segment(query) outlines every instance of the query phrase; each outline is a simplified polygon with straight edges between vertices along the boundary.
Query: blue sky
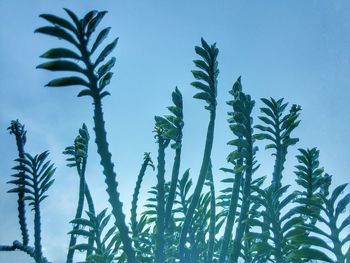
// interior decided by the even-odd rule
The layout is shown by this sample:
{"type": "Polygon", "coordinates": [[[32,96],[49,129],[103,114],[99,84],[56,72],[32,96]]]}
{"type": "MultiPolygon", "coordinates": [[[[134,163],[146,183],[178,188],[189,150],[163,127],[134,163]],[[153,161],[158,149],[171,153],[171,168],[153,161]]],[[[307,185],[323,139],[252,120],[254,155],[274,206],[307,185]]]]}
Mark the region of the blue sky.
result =
{"type": "MultiPolygon", "coordinates": [[[[113,54],[117,59],[113,81],[108,88],[112,95],[104,100],[104,109],[110,147],[116,167],[125,212],[128,218],[132,192],[143,157],[143,152],[151,152],[154,160],[156,151],[153,135],[153,116],[167,113],[165,106],[171,105],[171,93],[177,85],[182,92],[184,99],[185,124],[181,172],[190,167],[194,181],[197,176],[201,162],[208,118],[202,102],[192,99],[195,89],[189,85],[193,79],[190,70],[194,68],[192,60],[196,58],[193,47],[199,44],[202,36],[209,42],[216,42],[220,50],[219,59],[218,111],[213,156],[213,166],[218,190],[223,173],[218,168],[227,167],[226,158],[231,149],[225,143],[233,138],[226,123],[228,107],[225,102],[230,99],[228,92],[238,76],[242,75],[243,89],[256,100],[255,116],[259,114],[260,98],[264,97],[285,98],[287,102],[300,104],[302,109],[300,126],[295,133],[300,139],[300,143],[290,151],[286,165],[284,183],[294,184],[293,167],[296,163],[295,155],[299,147],[319,147],[321,164],[333,176],[335,185],[350,181],[348,171],[350,140],[350,116],[349,112],[350,86],[350,3],[344,0],[334,1],[315,0],[282,1],[73,1],[11,1],[1,0],[0,7],[3,11],[0,17],[0,138],[2,142],[0,166],[0,244],[8,244],[19,237],[16,209],[16,195],[6,193],[16,152],[15,141],[6,130],[11,120],[17,118],[25,124],[28,130],[27,152],[35,154],[48,149],[57,167],[56,182],[50,191],[51,195],[43,204],[43,242],[45,255],[55,262],[64,262],[70,227],[68,223],[74,216],[78,191],[78,177],[74,170],[65,166],[65,157],[61,154],[65,147],[71,145],[83,122],[87,123],[92,139],[92,107],[90,98],[76,98],[79,88],[50,89],[43,86],[57,74],[34,69],[42,60],[38,57],[49,48],[65,45],[62,41],[33,33],[36,28],[46,23],[37,16],[43,12],[64,16],[63,7],[67,7],[81,15],[92,9],[109,11],[101,26],[112,26],[109,41],[118,36],[120,40],[113,54]]],[[[103,178],[95,145],[91,139],[87,178],[98,210],[108,207],[103,178]]],[[[262,165],[255,176],[270,175],[273,167],[273,158],[261,145],[257,160],[262,165]]],[[[0,262],[32,262],[20,253],[0,253],[0,262]]],[[[148,172],[142,190],[142,197],[147,197],[146,192],[156,182],[154,173],[148,172]]],[[[167,173],[168,179],[174,153],[168,150],[167,173]]]]}

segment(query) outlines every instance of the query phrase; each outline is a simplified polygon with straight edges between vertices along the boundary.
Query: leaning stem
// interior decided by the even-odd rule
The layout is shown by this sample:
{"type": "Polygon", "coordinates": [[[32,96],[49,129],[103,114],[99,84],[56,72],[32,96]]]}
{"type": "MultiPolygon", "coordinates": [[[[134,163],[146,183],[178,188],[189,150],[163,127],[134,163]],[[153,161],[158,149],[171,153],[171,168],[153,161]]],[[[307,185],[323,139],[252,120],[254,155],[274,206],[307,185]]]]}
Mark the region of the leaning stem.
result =
{"type": "Polygon", "coordinates": [[[197,207],[200,196],[206,177],[209,165],[211,152],[212,149],[214,136],[215,118],[216,113],[215,108],[210,111],[210,119],[207,131],[206,143],[201,167],[198,180],[196,186],[190,205],[187,211],[184,223],[182,227],[179,244],[179,255],[182,262],[184,262],[185,248],[186,239],[190,228],[195,209],[197,207]]]}

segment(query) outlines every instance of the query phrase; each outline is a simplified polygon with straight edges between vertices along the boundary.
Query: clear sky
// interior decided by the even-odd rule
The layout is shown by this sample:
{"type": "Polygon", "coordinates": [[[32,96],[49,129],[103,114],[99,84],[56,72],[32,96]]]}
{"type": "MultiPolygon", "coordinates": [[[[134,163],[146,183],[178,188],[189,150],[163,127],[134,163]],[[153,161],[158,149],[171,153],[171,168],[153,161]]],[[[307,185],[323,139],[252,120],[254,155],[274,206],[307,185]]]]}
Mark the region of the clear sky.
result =
{"type": "MultiPolygon", "coordinates": [[[[48,149],[57,167],[56,181],[42,207],[43,240],[44,254],[54,262],[64,262],[68,243],[69,222],[75,213],[78,190],[78,177],[75,170],[65,166],[65,156],[61,155],[65,147],[71,145],[83,121],[87,124],[92,138],[90,148],[87,177],[98,211],[108,206],[103,176],[93,140],[91,98],[76,98],[79,87],[55,89],[43,87],[50,80],[59,75],[34,68],[43,61],[38,57],[49,48],[62,46],[64,42],[33,33],[36,28],[47,24],[37,16],[42,13],[50,13],[65,17],[64,7],[70,8],[81,16],[91,9],[108,10],[108,14],[103,21],[102,26],[112,26],[109,41],[118,36],[121,40],[113,54],[117,59],[114,77],[108,88],[112,95],[104,100],[104,109],[110,147],[116,167],[125,212],[128,219],[132,193],[144,152],[152,152],[152,159],[156,161],[156,146],[153,136],[153,116],[167,113],[166,106],[171,105],[171,93],[177,85],[182,92],[184,99],[185,124],[181,172],[190,167],[194,181],[198,174],[203,152],[208,116],[201,101],[191,99],[196,90],[189,85],[193,79],[190,70],[194,68],[192,60],[196,58],[194,46],[199,44],[202,36],[210,43],[216,42],[220,50],[219,57],[218,111],[214,146],[212,156],[216,186],[220,190],[220,179],[225,178],[219,168],[228,166],[225,159],[231,149],[225,143],[233,138],[226,123],[228,107],[225,102],[230,99],[228,92],[238,76],[242,75],[243,89],[256,100],[255,116],[259,113],[260,97],[285,98],[287,102],[300,104],[302,109],[300,126],[295,133],[300,139],[300,143],[290,151],[284,175],[284,183],[294,184],[293,167],[296,163],[295,155],[299,147],[319,147],[321,164],[333,176],[335,184],[349,182],[350,116],[349,111],[350,91],[350,2],[346,0],[332,1],[321,0],[277,1],[148,1],[18,1],[0,0],[0,35],[0,139],[2,143],[0,165],[0,244],[9,244],[20,237],[16,208],[16,195],[6,193],[10,186],[6,184],[12,173],[13,159],[17,156],[14,137],[6,131],[10,121],[17,118],[26,125],[28,132],[27,152],[35,154],[48,149]]],[[[270,180],[273,163],[270,153],[260,148],[257,161],[262,164],[255,176],[268,175],[270,180]]],[[[20,253],[0,253],[0,262],[33,262],[20,253]]],[[[147,172],[142,191],[142,202],[147,197],[146,192],[156,183],[155,173],[147,172]]],[[[171,170],[173,151],[167,150],[167,179],[171,170]]]]}

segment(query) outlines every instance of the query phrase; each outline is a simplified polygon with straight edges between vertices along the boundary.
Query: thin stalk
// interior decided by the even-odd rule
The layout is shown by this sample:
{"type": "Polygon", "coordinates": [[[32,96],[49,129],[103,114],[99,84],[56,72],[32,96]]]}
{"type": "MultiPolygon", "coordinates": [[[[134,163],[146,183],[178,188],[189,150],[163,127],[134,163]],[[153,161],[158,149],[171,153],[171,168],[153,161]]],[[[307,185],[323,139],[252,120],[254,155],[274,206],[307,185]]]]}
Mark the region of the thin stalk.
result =
{"type": "Polygon", "coordinates": [[[36,263],[41,263],[42,261],[43,253],[42,255],[41,235],[41,217],[40,210],[39,193],[38,178],[36,168],[33,168],[33,175],[34,195],[35,193],[34,200],[35,198],[34,205],[34,246],[35,250],[34,252],[34,256],[36,263]]]}
{"type": "Polygon", "coordinates": [[[216,211],[215,194],[215,190],[213,178],[211,160],[210,163],[208,171],[208,178],[210,185],[210,199],[211,197],[210,206],[210,220],[209,233],[208,256],[207,261],[208,263],[212,263],[213,261],[214,248],[215,240],[215,235],[216,215],[216,211]]]}
{"type": "MultiPolygon", "coordinates": [[[[89,212],[91,212],[94,216],[95,214],[95,210],[93,200],[87,183],[85,179],[85,192],[84,190],[85,197],[87,201],[89,212]]],[[[91,246],[93,246],[94,240],[93,235],[91,235],[88,239],[88,244],[91,246]]],[[[92,253],[93,252],[89,249],[88,248],[86,255],[86,262],[87,260],[87,259],[92,253]]],[[[93,230],[90,231],[93,232],[93,230]]]]}
{"type": "Polygon", "coordinates": [[[185,251],[185,246],[187,235],[191,226],[191,224],[195,209],[197,207],[201,192],[206,178],[209,165],[214,136],[215,120],[216,113],[215,108],[210,111],[210,119],[207,131],[206,141],[203,159],[200,171],[199,176],[193,196],[185,218],[180,237],[179,246],[179,252],[180,258],[184,263],[183,259],[185,251]]]}
{"type": "Polygon", "coordinates": [[[119,231],[126,255],[128,256],[128,262],[131,263],[137,262],[136,260],[134,248],[132,247],[132,243],[131,239],[129,235],[129,230],[125,222],[125,216],[123,212],[122,206],[122,202],[120,200],[120,195],[117,189],[118,185],[116,178],[116,174],[114,171],[114,165],[111,159],[111,154],[108,148],[107,136],[105,128],[105,124],[103,116],[101,101],[100,97],[96,96],[94,98],[94,122],[95,126],[94,129],[96,136],[95,141],[97,145],[97,150],[99,155],[101,159],[100,163],[103,168],[103,172],[105,176],[105,182],[107,186],[106,190],[109,196],[108,200],[112,207],[112,212],[116,220],[116,224],[119,231]]]}
{"type": "Polygon", "coordinates": [[[167,200],[165,214],[165,226],[167,230],[169,227],[169,221],[171,217],[172,211],[172,209],[174,202],[176,192],[176,188],[178,180],[180,168],[181,158],[181,143],[180,146],[176,148],[174,161],[172,171],[171,183],[169,193],[167,200]]]}
{"type": "MultiPolygon", "coordinates": [[[[239,197],[240,187],[241,187],[243,174],[242,172],[239,172],[235,174],[234,183],[232,189],[229,209],[226,221],[226,224],[222,243],[221,250],[219,258],[219,263],[223,263],[227,261],[228,250],[229,244],[231,240],[233,228],[235,220],[239,197]]],[[[237,160],[236,168],[242,166],[243,164],[243,159],[241,158],[237,160]]]]}
{"type": "MultiPolygon", "coordinates": [[[[246,139],[246,140],[249,145],[249,153],[246,159],[245,168],[246,166],[244,184],[243,188],[242,205],[235,237],[233,245],[233,248],[231,256],[231,262],[238,262],[238,260],[242,246],[243,235],[244,235],[247,225],[246,220],[248,216],[250,205],[251,185],[253,169],[253,152],[252,137],[250,132],[246,139]]],[[[252,129],[250,124],[249,126],[250,130],[252,129]]]]}
{"type": "Polygon", "coordinates": [[[92,90],[95,92],[93,97],[94,101],[94,120],[95,142],[97,146],[97,151],[101,159],[100,163],[103,168],[103,172],[105,176],[105,182],[107,186],[106,192],[110,195],[108,200],[112,207],[112,213],[115,218],[117,227],[119,231],[121,240],[123,244],[125,252],[128,258],[128,262],[132,263],[136,262],[135,251],[132,245],[128,227],[125,221],[125,216],[122,207],[122,203],[120,199],[120,195],[117,189],[118,185],[116,178],[116,174],[114,170],[114,165],[111,159],[112,156],[108,148],[107,134],[105,127],[105,123],[103,115],[101,98],[98,92],[98,79],[94,72],[94,67],[89,59],[91,55],[86,48],[87,44],[85,39],[80,39],[82,44],[81,47],[82,58],[87,68],[87,73],[92,90]]]}
{"type": "Polygon", "coordinates": [[[165,215],[165,193],[164,189],[165,185],[165,177],[164,179],[165,171],[165,150],[166,144],[162,136],[158,136],[158,142],[159,146],[158,148],[157,181],[157,206],[156,235],[156,249],[155,262],[160,263],[165,263],[165,236],[164,238],[165,223],[164,219],[165,215]]]}
{"type": "MultiPolygon", "coordinates": [[[[80,182],[79,185],[79,193],[78,204],[75,217],[76,219],[82,217],[82,213],[84,204],[85,186],[86,182],[85,181],[86,159],[87,158],[83,158],[82,166],[81,169],[79,164],[78,163],[77,168],[80,182]]],[[[77,238],[75,235],[71,234],[67,256],[67,263],[72,263],[74,255],[75,249],[71,249],[71,247],[72,247],[76,244],[77,238]]],[[[73,229],[74,230],[75,230],[79,229],[79,225],[75,225],[73,229]]]]}
{"type": "Polygon", "coordinates": [[[137,180],[134,191],[133,196],[131,210],[131,226],[133,238],[136,238],[138,234],[137,227],[138,222],[137,221],[137,206],[138,198],[141,186],[142,181],[146,171],[147,167],[148,166],[150,162],[150,158],[146,156],[143,163],[142,164],[140,171],[138,175],[137,180]]]}
{"type": "MultiPolygon", "coordinates": [[[[29,238],[28,229],[26,222],[26,220],[25,203],[23,199],[25,195],[23,191],[19,191],[21,192],[18,192],[18,198],[17,202],[18,206],[18,216],[19,222],[22,238],[23,246],[27,246],[29,242],[29,238]]],[[[18,121],[14,121],[9,128],[11,132],[9,133],[13,133],[15,136],[18,153],[18,157],[22,159],[24,158],[24,148],[26,137],[26,131],[24,130],[24,126],[19,123],[18,121]]],[[[23,177],[25,172],[21,170],[20,174],[22,175],[22,179],[23,177]]],[[[22,163],[19,164],[22,165],[22,163]]]]}

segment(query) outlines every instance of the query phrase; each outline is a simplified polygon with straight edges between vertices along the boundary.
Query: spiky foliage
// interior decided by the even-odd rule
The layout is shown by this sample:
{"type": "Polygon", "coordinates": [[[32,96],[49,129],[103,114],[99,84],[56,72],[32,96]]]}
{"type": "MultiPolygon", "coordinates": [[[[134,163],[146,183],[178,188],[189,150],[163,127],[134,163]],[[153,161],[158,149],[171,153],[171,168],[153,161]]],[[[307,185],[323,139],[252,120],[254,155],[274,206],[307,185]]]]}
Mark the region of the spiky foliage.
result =
{"type": "MultiPolygon", "coordinates": [[[[83,210],[84,202],[84,196],[91,194],[86,191],[87,185],[85,177],[86,166],[87,162],[89,136],[87,128],[85,124],[81,127],[83,128],[79,129],[79,134],[76,138],[73,146],[67,147],[63,153],[70,156],[67,160],[68,162],[67,166],[72,167],[76,167],[79,177],[79,192],[78,203],[75,218],[81,218],[83,210]]],[[[74,249],[68,249],[67,258],[67,262],[73,262],[74,253],[74,249]]],[[[76,236],[71,235],[70,239],[69,248],[73,247],[76,243],[76,236]]],[[[89,244],[92,244],[93,241],[90,237],[89,244]]],[[[93,207],[93,203],[89,205],[90,209],[93,207]]],[[[92,251],[87,251],[87,254],[91,254],[92,251]]],[[[77,229],[80,227],[76,224],[75,228],[77,229]]],[[[91,196],[89,199],[87,200],[92,200],[91,196]]],[[[94,209],[90,212],[94,213],[94,209]]]]}
{"type": "Polygon", "coordinates": [[[169,106],[168,108],[172,115],[167,115],[163,117],[156,116],[157,121],[160,126],[164,131],[164,137],[172,141],[171,147],[175,150],[175,156],[172,170],[171,183],[170,190],[166,205],[165,218],[165,227],[170,226],[169,221],[171,217],[175,196],[176,191],[176,187],[180,169],[181,156],[182,142],[182,130],[184,126],[183,117],[183,104],[182,95],[177,86],[172,94],[172,100],[175,106],[169,106]]]}
{"type": "MultiPolygon", "coordinates": [[[[20,227],[22,238],[22,242],[24,246],[27,246],[29,242],[29,238],[28,229],[26,221],[26,217],[25,204],[24,200],[25,194],[23,191],[19,191],[21,192],[18,192],[18,202],[17,200],[18,208],[18,216],[20,227]]],[[[24,146],[26,142],[26,131],[24,125],[23,125],[17,120],[13,120],[8,128],[11,134],[15,135],[18,153],[18,157],[20,158],[24,158],[24,146]]],[[[18,175],[17,179],[23,182],[24,182],[25,178],[24,179],[25,173],[26,172],[22,172],[18,175]]],[[[17,185],[21,185],[20,181],[17,185]]],[[[24,187],[23,183],[22,184],[24,187]]]]}
{"type": "Polygon", "coordinates": [[[331,194],[329,190],[331,182],[331,178],[329,175],[325,175],[323,184],[320,192],[316,193],[316,198],[308,199],[299,199],[298,202],[302,205],[296,208],[302,215],[311,219],[311,222],[305,222],[304,227],[310,234],[294,239],[298,242],[303,242],[306,246],[293,253],[290,257],[291,259],[303,258],[307,260],[322,260],[326,262],[335,262],[344,263],[350,262],[350,250],[349,246],[350,238],[350,234],[347,229],[350,225],[350,217],[349,213],[342,214],[350,207],[350,193],[348,193],[343,196],[342,195],[348,184],[343,184],[336,187],[331,194]],[[317,220],[317,224],[313,223],[317,220]]]}
{"type": "Polygon", "coordinates": [[[190,84],[201,91],[193,96],[194,98],[206,101],[207,105],[205,107],[210,113],[210,118],[208,126],[205,146],[203,158],[197,183],[190,204],[188,208],[183,226],[181,232],[179,244],[179,251],[180,259],[183,259],[185,252],[185,245],[195,210],[198,204],[204,183],[207,175],[210,159],[214,136],[214,132],[216,111],[217,79],[219,73],[217,57],[219,51],[215,44],[210,45],[203,39],[201,39],[202,47],[196,46],[195,49],[196,53],[201,57],[201,60],[194,60],[194,63],[199,70],[193,70],[192,74],[198,81],[193,82],[190,84]]]}
{"type": "Polygon", "coordinates": [[[283,114],[289,103],[283,103],[283,99],[276,100],[272,98],[268,99],[264,98],[262,100],[266,107],[259,108],[264,115],[257,117],[265,124],[261,125],[254,126],[262,132],[254,137],[257,139],[266,139],[272,142],[264,147],[267,149],[274,149],[275,161],[274,169],[272,178],[272,182],[277,189],[281,186],[282,172],[284,168],[288,147],[297,143],[300,139],[291,137],[292,131],[299,125],[300,121],[298,119],[301,108],[299,105],[292,105],[289,114],[283,114]]]}
{"type": "Polygon", "coordinates": [[[117,259],[118,250],[120,245],[120,239],[119,235],[116,231],[116,226],[112,226],[108,231],[104,231],[112,215],[106,215],[108,209],[104,209],[101,213],[95,215],[86,210],[86,213],[89,219],[80,218],[76,218],[69,223],[75,224],[80,227],[72,229],[68,234],[79,236],[86,238],[92,238],[95,242],[91,245],[92,244],[83,243],[72,246],[70,249],[74,250],[85,251],[90,250],[94,252],[88,256],[87,261],[90,261],[98,263],[108,263],[113,261],[117,259]]]}
{"type": "Polygon", "coordinates": [[[23,192],[26,194],[23,200],[28,202],[34,212],[34,243],[35,251],[34,253],[36,262],[40,263],[44,261],[42,252],[41,237],[41,218],[40,203],[47,197],[46,192],[54,182],[53,175],[55,171],[54,164],[52,164],[47,159],[49,152],[47,151],[33,157],[27,153],[24,154],[24,158],[20,158],[16,159],[19,165],[12,168],[18,172],[16,177],[20,177],[18,179],[7,182],[16,186],[7,192],[23,192]],[[22,176],[23,173],[26,173],[22,176]]]}
{"type": "Polygon", "coordinates": [[[72,21],[69,21],[60,17],[48,14],[43,14],[39,16],[48,21],[52,25],[38,28],[35,32],[52,36],[64,40],[75,47],[79,52],[74,51],[66,48],[54,48],[44,53],[41,57],[52,60],[39,65],[38,68],[54,71],[66,71],[78,74],[70,77],[64,77],[50,81],[46,86],[51,87],[59,87],[75,85],[84,86],[84,89],[78,95],[79,97],[84,96],[89,96],[93,98],[94,112],[94,119],[97,150],[100,156],[107,187],[107,191],[112,209],[124,248],[130,262],[136,262],[135,256],[135,252],[132,245],[128,227],[125,221],[125,217],[117,188],[118,184],[116,180],[116,175],[108,146],[106,131],[102,108],[102,99],[106,96],[111,94],[104,89],[109,84],[113,74],[111,71],[115,63],[116,59],[112,57],[105,63],[100,65],[111,53],[116,46],[119,38],[117,38],[103,48],[101,52],[96,51],[101,47],[102,42],[107,38],[110,28],[108,27],[100,31],[94,40],[92,38],[93,34],[101,21],[107,12],[106,11],[98,12],[94,10],[87,13],[83,18],[79,19],[73,12],[68,9],[64,9],[72,21]]]}
{"type": "Polygon", "coordinates": [[[256,194],[252,196],[252,200],[258,209],[252,209],[253,215],[249,220],[249,224],[253,227],[261,228],[262,232],[250,232],[246,235],[246,239],[254,241],[251,248],[255,262],[267,261],[274,262],[290,262],[289,257],[291,253],[299,249],[301,244],[295,241],[297,236],[303,235],[305,231],[302,227],[303,220],[299,215],[298,211],[291,209],[296,193],[294,192],[288,194],[287,191],[289,186],[280,187],[276,192],[274,185],[272,185],[265,189],[254,187],[256,194]]]}

